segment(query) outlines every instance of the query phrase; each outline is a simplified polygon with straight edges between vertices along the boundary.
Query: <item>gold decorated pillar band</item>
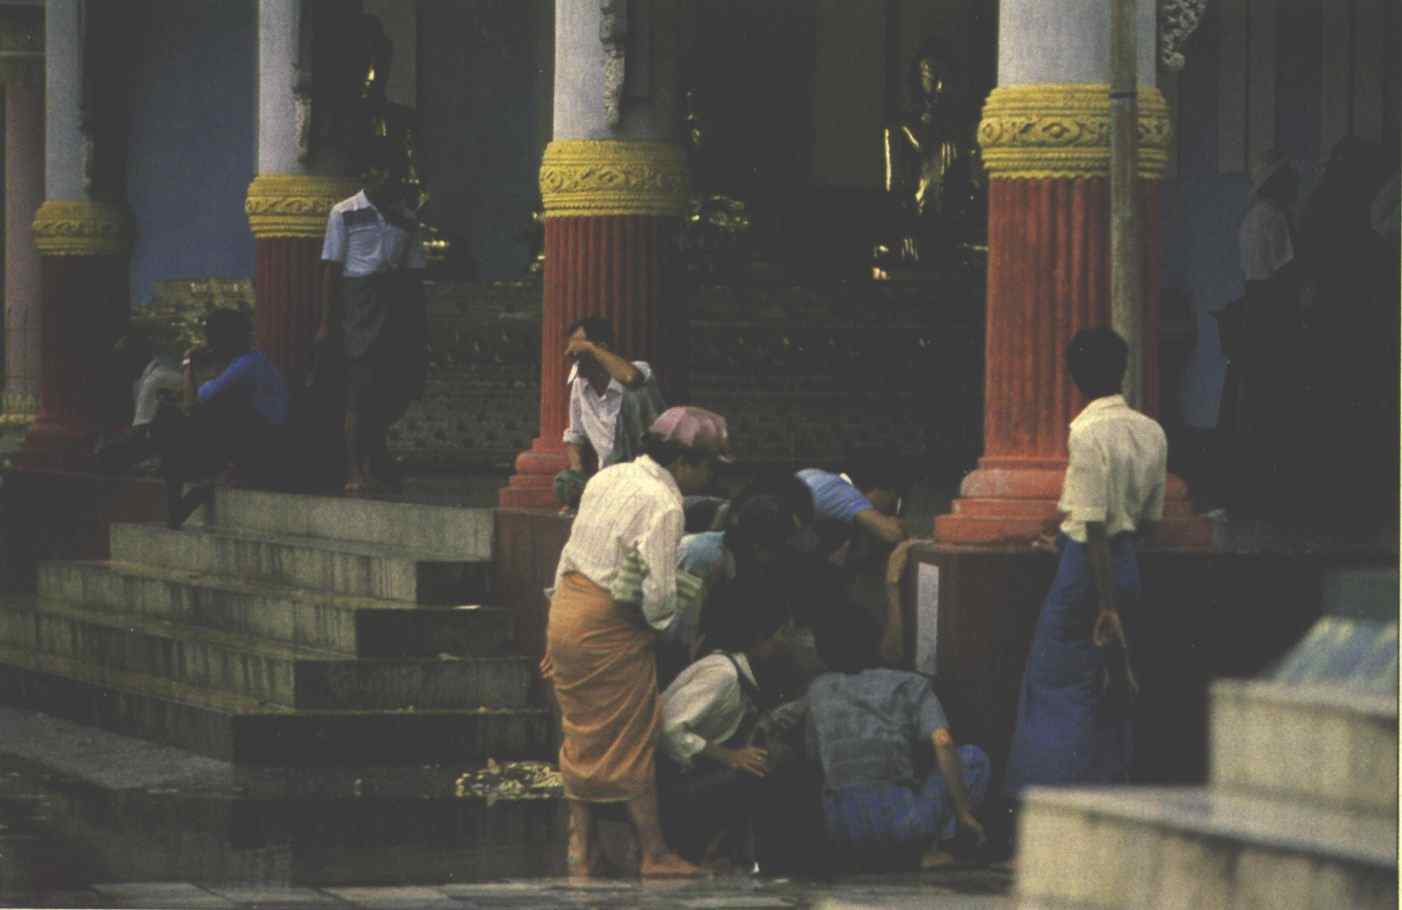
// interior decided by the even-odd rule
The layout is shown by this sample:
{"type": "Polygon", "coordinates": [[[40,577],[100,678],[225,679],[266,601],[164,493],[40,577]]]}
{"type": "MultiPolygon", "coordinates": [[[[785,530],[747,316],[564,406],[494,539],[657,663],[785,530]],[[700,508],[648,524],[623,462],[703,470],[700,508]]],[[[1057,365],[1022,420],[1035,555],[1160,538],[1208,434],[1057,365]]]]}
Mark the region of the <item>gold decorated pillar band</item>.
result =
{"type": "Polygon", "coordinates": [[[360,186],[357,179],[314,175],[260,174],[251,182],[246,195],[245,210],[254,238],[319,238],[324,235],[328,214],[336,203],[356,193],[360,186]]]}
{"type": "Polygon", "coordinates": [[[32,226],[35,247],[41,255],[52,256],[58,255],[91,256],[125,253],[130,239],[130,220],[123,207],[109,203],[84,200],[45,200],[37,211],[32,226]]]}
{"type": "MultiPolygon", "coordinates": [[[[1110,109],[1108,84],[1032,84],[994,88],[985,104],[978,133],[984,165],[991,179],[1023,179],[1108,177],[1110,160],[1110,109]]],[[[1156,87],[1138,87],[1138,174],[1141,179],[1160,180],[1165,172],[1172,131],[1167,103],[1156,87]]]]}
{"type": "Polygon", "coordinates": [[[681,216],[688,208],[688,185],[685,155],[680,145],[668,142],[570,139],[550,142],[544,152],[539,178],[545,217],[617,216],[626,215],[681,216]]]}

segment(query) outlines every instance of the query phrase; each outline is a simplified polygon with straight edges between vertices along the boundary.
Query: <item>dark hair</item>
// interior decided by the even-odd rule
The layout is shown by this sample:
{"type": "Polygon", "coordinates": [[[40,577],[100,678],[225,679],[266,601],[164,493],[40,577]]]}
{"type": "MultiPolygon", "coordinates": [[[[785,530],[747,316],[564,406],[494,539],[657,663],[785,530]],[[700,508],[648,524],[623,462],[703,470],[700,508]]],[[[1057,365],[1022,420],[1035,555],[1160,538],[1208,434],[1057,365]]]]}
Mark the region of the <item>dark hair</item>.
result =
{"type": "Polygon", "coordinates": [[[724,537],[726,546],[740,558],[746,557],[756,549],[762,547],[778,551],[796,531],[793,512],[777,497],[770,495],[756,495],[742,501],[737,501],[728,516],[724,537]]]}
{"type": "Polygon", "coordinates": [[[764,468],[754,478],[732,501],[730,515],[736,515],[747,500],[759,496],[767,496],[777,498],[788,512],[804,526],[813,522],[815,509],[812,494],[808,486],[791,471],[784,468],[764,468]]]}
{"type": "Polygon", "coordinates": [[[818,656],[831,672],[856,673],[879,665],[879,632],[876,622],[859,606],[848,603],[834,604],[815,620],[814,627],[818,656]]]}
{"type": "Polygon", "coordinates": [[[850,452],[846,461],[847,473],[857,490],[864,492],[876,489],[899,491],[904,487],[904,471],[899,459],[888,451],[878,447],[856,447],[850,452]]]}
{"type": "Polygon", "coordinates": [[[1084,395],[1096,399],[1121,392],[1128,359],[1128,346],[1124,339],[1107,327],[1098,327],[1079,331],[1073,338],[1066,349],[1066,363],[1073,380],[1084,395]]]}
{"type": "Polygon", "coordinates": [[[250,350],[253,327],[251,321],[247,314],[239,310],[225,308],[212,310],[207,316],[204,323],[204,333],[207,345],[216,356],[233,358],[250,350]]]}
{"type": "Polygon", "coordinates": [[[601,316],[587,316],[575,320],[568,325],[565,332],[566,338],[574,334],[574,332],[582,328],[586,337],[589,341],[612,347],[613,341],[613,327],[610,320],[601,316]]]}
{"type": "Polygon", "coordinates": [[[701,450],[689,448],[672,441],[664,441],[650,432],[644,434],[644,452],[656,462],[664,467],[673,463],[679,459],[684,459],[690,463],[697,464],[715,457],[715,453],[708,450],[701,450]]]}
{"type": "Polygon", "coordinates": [[[732,652],[743,652],[775,635],[788,619],[788,613],[770,585],[764,579],[753,577],[740,577],[719,583],[707,600],[716,606],[703,611],[705,622],[705,645],[711,649],[732,652]]]}

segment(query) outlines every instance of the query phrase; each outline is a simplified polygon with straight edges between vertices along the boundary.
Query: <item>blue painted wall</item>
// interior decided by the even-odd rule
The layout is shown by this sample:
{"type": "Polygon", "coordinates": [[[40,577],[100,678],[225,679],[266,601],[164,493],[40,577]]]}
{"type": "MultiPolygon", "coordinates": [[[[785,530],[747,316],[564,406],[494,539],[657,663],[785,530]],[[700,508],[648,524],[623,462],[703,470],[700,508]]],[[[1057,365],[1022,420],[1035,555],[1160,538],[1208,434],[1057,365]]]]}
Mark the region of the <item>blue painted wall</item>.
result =
{"type": "Polygon", "coordinates": [[[132,17],[146,19],[130,29],[137,46],[132,48],[127,197],[135,219],[136,237],[131,263],[131,299],[134,307],[148,303],[155,280],[184,277],[251,277],[254,270],[254,244],[243,210],[246,189],[255,171],[256,75],[256,8],[253,0],[149,0],[132,4],[132,17]]]}

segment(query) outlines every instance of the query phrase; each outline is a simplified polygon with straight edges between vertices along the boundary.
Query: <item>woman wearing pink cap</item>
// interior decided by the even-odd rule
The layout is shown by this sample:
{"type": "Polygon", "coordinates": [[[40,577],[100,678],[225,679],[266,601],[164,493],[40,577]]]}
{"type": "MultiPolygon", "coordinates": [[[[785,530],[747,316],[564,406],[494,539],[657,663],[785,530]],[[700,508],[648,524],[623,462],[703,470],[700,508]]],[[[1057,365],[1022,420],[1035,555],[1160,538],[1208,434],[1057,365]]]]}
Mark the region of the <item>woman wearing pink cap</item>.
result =
{"type": "Polygon", "coordinates": [[[643,876],[697,875],[698,868],[675,855],[665,844],[658,821],[654,756],[661,723],[653,645],[658,633],[669,625],[677,612],[702,594],[702,581],[677,567],[677,549],[684,529],[683,495],[702,491],[711,481],[716,460],[730,461],[725,418],[698,407],[675,407],[660,415],[646,434],[644,456],[603,469],[588,482],[557,570],[548,623],[546,654],[541,664],[542,674],[552,682],[562,713],[563,742],[558,760],[570,809],[569,863],[571,876],[587,877],[596,871],[591,806],[597,803],[624,803],[639,835],[643,876]]]}

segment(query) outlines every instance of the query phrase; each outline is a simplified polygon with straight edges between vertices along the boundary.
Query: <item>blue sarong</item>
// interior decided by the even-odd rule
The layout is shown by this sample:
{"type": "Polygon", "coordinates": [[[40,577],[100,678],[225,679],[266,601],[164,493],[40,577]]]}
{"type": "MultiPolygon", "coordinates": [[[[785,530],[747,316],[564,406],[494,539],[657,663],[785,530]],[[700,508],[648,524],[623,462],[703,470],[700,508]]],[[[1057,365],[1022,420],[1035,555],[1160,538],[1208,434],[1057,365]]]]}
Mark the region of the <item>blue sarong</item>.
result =
{"type": "MultiPolygon", "coordinates": [[[[1132,723],[1119,712],[1107,710],[1103,697],[1104,653],[1090,639],[1099,606],[1086,546],[1061,535],[1059,569],[1039,615],[1023,680],[1004,787],[1006,795],[1017,798],[1024,787],[1120,783],[1127,780],[1132,754],[1132,723]]],[[[1141,590],[1134,535],[1125,533],[1110,539],[1112,571],[1118,604],[1131,605],[1138,602],[1141,590]]]]}
{"type": "MultiPolygon", "coordinates": [[[[848,785],[824,792],[823,804],[828,836],[835,843],[858,848],[893,848],[908,845],[923,845],[953,838],[957,832],[957,819],[953,802],[942,774],[935,768],[919,790],[899,783],[869,783],[848,785]]],[[[990,760],[979,746],[967,745],[958,748],[964,784],[973,810],[981,804],[986,793],[991,772],[990,760]]]]}

